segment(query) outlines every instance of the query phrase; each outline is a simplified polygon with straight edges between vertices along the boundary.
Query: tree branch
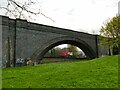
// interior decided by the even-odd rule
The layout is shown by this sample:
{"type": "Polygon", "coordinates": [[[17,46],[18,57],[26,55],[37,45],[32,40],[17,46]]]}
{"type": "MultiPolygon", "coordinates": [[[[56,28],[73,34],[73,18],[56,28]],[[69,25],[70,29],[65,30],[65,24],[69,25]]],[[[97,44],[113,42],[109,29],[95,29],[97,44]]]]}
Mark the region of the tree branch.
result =
{"type": "MultiPolygon", "coordinates": [[[[1,8],[7,10],[7,14],[6,12],[7,15],[9,11],[13,16],[14,14],[15,19],[17,16],[20,18],[23,18],[21,17],[25,18],[25,14],[23,14],[24,10],[26,12],[31,14],[36,15],[40,14],[46,18],[50,19],[52,22],[56,22],[55,21],[41,12],[40,9],[37,11],[36,12],[28,9],[30,5],[32,5],[36,4],[36,3],[30,0],[28,0],[28,4],[26,1],[24,4],[21,4],[17,2],[14,0],[7,0],[8,4],[7,3],[7,7],[0,7],[1,8]],[[14,9],[12,10],[10,10],[9,6],[12,5],[14,9]],[[18,14],[19,15],[17,15],[17,14],[18,14]]],[[[28,14],[29,16],[27,17],[30,17],[30,15],[28,14]]]]}

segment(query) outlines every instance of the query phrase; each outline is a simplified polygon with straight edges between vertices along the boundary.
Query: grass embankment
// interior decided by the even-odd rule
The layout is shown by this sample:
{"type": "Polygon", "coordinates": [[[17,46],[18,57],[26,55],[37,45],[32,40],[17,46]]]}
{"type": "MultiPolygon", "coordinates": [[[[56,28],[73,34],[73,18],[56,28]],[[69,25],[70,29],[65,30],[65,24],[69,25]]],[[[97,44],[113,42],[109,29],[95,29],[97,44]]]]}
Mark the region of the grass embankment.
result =
{"type": "Polygon", "coordinates": [[[3,88],[118,88],[118,56],[111,56],[109,57],[99,58],[99,59],[87,61],[75,62],[70,62],[62,63],[64,62],[54,63],[44,64],[36,66],[17,67],[15,68],[4,68],[3,71],[2,83],[3,88]]]}

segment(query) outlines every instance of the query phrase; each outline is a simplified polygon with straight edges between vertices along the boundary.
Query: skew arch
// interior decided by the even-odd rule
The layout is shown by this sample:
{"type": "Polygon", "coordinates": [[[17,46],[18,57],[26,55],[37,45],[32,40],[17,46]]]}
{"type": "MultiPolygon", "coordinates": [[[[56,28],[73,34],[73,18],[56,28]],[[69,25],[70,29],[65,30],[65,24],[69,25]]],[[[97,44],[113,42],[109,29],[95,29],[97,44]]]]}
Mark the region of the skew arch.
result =
{"type": "Polygon", "coordinates": [[[96,54],[92,48],[84,41],[80,39],[72,37],[58,37],[60,38],[56,38],[49,41],[43,44],[31,57],[32,60],[38,63],[40,63],[40,62],[46,53],[51,49],[59,45],[64,44],[70,44],[76,46],[82,50],[89,59],[94,59],[96,56],[96,54]]]}

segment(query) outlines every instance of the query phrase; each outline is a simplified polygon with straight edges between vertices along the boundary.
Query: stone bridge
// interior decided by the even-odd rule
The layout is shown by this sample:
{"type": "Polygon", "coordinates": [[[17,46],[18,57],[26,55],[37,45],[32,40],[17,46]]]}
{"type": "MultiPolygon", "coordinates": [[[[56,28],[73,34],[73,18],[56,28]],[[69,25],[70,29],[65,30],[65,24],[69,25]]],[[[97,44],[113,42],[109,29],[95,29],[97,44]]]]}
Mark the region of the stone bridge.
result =
{"type": "Polygon", "coordinates": [[[76,46],[83,50],[83,51],[86,55],[88,57],[91,59],[95,58],[100,57],[103,55],[108,55],[108,48],[107,50],[104,46],[102,47],[101,47],[98,45],[100,40],[98,35],[94,35],[82,32],[73,31],[73,30],[66,29],[50,26],[40,24],[29,22],[25,21],[27,20],[16,19],[12,19],[8,17],[2,16],[0,16],[0,21],[1,19],[0,25],[2,33],[0,33],[0,34],[2,37],[2,62],[4,66],[7,62],[11,63],[11,66],[16,64],[19,61],[25,60],[26,58],[30,58],[35,62],[39,63],[40,61],[46,53],[47,52],[54,47],[61,44],[71,44],[76,46]]]}

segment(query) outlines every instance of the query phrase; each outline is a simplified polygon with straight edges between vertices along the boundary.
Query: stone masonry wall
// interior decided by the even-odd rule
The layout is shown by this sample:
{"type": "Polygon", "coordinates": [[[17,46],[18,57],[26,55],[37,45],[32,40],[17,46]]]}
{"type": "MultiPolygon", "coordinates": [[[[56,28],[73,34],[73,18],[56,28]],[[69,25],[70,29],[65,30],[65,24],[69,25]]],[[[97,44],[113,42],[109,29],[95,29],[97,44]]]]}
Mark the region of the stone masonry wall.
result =
{"type": "Polygon", "coordinates": [[[41,46],[45,45],[45,43],[49,42],[54,39],[57,38],[62,38],[64,36],[69,36],[75,38],[77,38],[83,41],[90,46],[95,53],[97,58],[97,52],[99,56],[101,52],[102,54],[102,50],[99,54],[97,48],[100,50],[101,50],[98,45],[96,41],[98,38],[96,40],[96,35],[93,35],[81,32],[74,31],[66,29],[59,28],[51,26],[47,26],[45,25],[39,24],[28,22],[25,20],[15,19],[11,19],[7,17],[1,16],[0,17],[2,17],[2,23],[0,23],[0,24],[2,27],[2,59],[3,67],[6,67],[6,64],[9,60],[11,64],[12,67],[13,65],[15,58],[17,63],[18,62],[26,59],[27,58],[31,57],[41,46]]]}

